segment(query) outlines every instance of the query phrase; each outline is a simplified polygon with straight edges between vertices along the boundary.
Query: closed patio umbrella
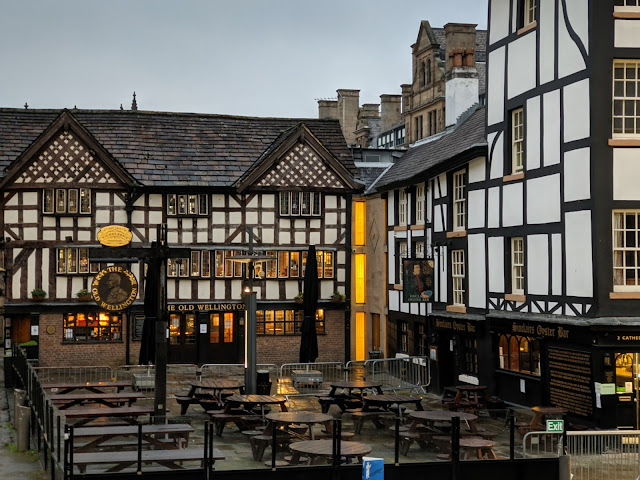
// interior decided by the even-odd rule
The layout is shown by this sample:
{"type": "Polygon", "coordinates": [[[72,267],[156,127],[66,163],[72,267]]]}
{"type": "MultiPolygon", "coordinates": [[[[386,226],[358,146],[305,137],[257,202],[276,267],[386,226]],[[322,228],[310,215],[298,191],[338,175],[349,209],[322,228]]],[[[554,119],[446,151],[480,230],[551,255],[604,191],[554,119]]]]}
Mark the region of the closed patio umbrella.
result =
{"type": "Polygon", "coordinates": [[[315,245],[310,245],[306,262],[306,266],[303,287],[303,301],[304,317],[301,328],[300,362],[305,363],[314,362],[318,355],[318,349],[316,328],[315,321],[318,299],[318,289],[319,285],[317,271],[317,263],[315,245]]]}
{"type": "Polygon", "coordinates": [[[139,365],[155,364],[155,323],[157,319],[158,290],[159,288],[159,260],[153,259],[149,260],[145,282],[144,312],[145,316],[143,326],[139,359],[139,365]]]}

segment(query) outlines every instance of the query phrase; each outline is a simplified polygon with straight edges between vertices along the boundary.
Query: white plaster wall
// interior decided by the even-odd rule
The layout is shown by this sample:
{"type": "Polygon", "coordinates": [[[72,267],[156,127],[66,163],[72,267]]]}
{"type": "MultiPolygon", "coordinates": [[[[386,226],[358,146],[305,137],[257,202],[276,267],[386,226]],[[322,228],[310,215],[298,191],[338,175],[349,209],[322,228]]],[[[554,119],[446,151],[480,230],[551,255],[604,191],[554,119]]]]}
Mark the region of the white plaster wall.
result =
{"type": "Polygon", "coordinates": [[[280,282],[267,281],[265,284],[266,290],[265,294],[268,299],[279,299],[279,287],[278,283],[280,282]]]}
{"type": "Polygon", "coordinates": [[[525,278],[526,290],[527,294],[542,295],[549,295],[549,237],[545,234],[541,235],[529,235],[526,240],[527,252],[526,258],[527,274],[527,278],[525,278]]]}
{"type": "Polygon", "coordinates": [[[640,149],[636,148],[615,148],[613,151],[613,200],[640,200],[640,149]]]}
{"type": "Polygon", "coordinates": [[[202,280],[197,282],[198,300],[210,300],[210,281],[208,280],[202,280]]]}
{"type": "Polygon", "coordinates": [[[563,103],[564,101],[564,142],[569,142],[590,137],[590,115],[589,78],[584,80],[568,85],[564,88],[563,103]]]}
{"type": "Polygon", "coordinates": [[[400,305],[400,297],[402,293],[403,292],[392,290],[394,291],[389,291],[389,310],[392,311],[399,311],[400,305]]]}
{"type": "Polygon", "coordinates": [[[544,123],[543,140],[543,157],[545,166],[557,164],[560,162],[560,91],[554,90],[543,95],[543,119],[544,123]]]}
{"type": "Polygon", "coordinates": [[[513,98],[536,87],[536,71],[537,57],[536,46],[537,32],[535,31],[520,37],[509,44],[508,54],[507,89],[508,98],[513,98]]]}
{"type": "Polygon", "coordinates": [[[504,175],[504,135],[502,131],[500,131],[496,140],[496,133],[492,133],[488,135],[488,145],[490,157],[490,179],[502,178],[504,175]],[[494,138],[495,142],[495,147],[494,144],[494,138]]]}
{"type": "Polygon", "coordinates": [[[488,190],[488,200],[487,204],[488,212],[488,228],[500,228],[500,210],[499,206],[500,196],[501,187],[493,187],[488,190]]]}
{"type": "Polygon", "coordinates": [[[436,232],[440,232],[444,231],[445,226],[443,224],[443,214],[446,219],[446,212],[443,212],[443,210],[446,210],[446,206],[441,204],[442,205],[436,205],[434,209],[433,230],[436,232]]]}
{"type": "Polygon", "coordinates": [[[568,15],[571,26],[580,39],[586,50],[587,54],[589,54],[589,32],[588,27],[589,13],[588,9],[590,3],[583,0],[566,0],[567,10],[568,15]]]}
{"type": "Polygon", "coordinates": [[[395,269],[396,261],[395,254],[396,248],[395,237],[394,232],[388,232],[388,247],[387,251],[388,263],[388,280],[390,284],[398,283],[396,280],[396,274],[395,269]]]}
{"type": "Polygon", "coordinates": [[[440,280],[436,286],[439,291],[439,299],[442,303],[447,301],[447,289],[448,283],[447,278],[447,269],[449,254],[449,250],[445,247],[441,247],[439,250],[439,261],[438,265],[439,271],[439,278],[440,280]]]}
{"type": "Polygon", "coordinates": [[[525,166],[527,170],[535,169],[540,167],[540,97],[533,97],[528,100],[526,106],[526,131],[525,135],[526,145],[526,162],[525,166]]]}
{"type": "MultiPolygon", "coordinates": [[[[585,148],[569,151],[564,154],[564,160],[563,164],[564,172],[564,201],[568,201],[585,200],[590,198],[590,148],[585,148]]],[[[615,156],[614,158],[614,199],[615,197],[615,156]]]]}
{"type": "Polygon", "coordinates": [[[395,216],[394,210],[395,206],[395,195],[393,191],[388,193],[389,194],[387,198],[387,213],[388,225],[390,226],[394,226],[395,216]]]}
{"type": "Polygon", "coordinates": [[[4,212],[4,223],[13,224],[19,223],[18,222],[18,218],[19,218],[17,210],[9,210],[5,209],[4,212]]]}
{"type": "Polygon", "coordinates": [[[503,218],[502,225],[506,227],[513,226],[518,226],[523,224],[523,184],[520,182],[517,183],[509,184],[503,187],[503,218]]]}
{"type": "Polygon", "coordinates": [[[474,183],[484,181],[486,178],[485,157],[479,157],[470,161],[468,165],[468,183],[474,183]]]}
{"type": "Polygon", "coordinates": [[[468,235],[468,269],[469,289],[468,298],[469,306],[473,308],[486,308],[486,279],[485,234],[468,235]]]}
{"type": "Polygon", "coordinates": [[[490,53],[489,54],[489,60],[487,78],[487,121],[489,126],[499,123],[504,121],[504,79],[505,57],[506,47],[502,47],[490,53]]]}
{"type": "Polygon", "coordinates": [[[448,195],[447,188],[447,178],[446,174],[442,174],[437,177],[437,183],[436,190],[437,190],[439,194],[439,198],[441,197],[445,197],[448,195]]]}
{"type": "MultiPolygon", "coordinates": [[[[562,3],[559,1],[558,35],[559,77],[563,78],[577,72],[581,71],[586,67],[581,53],[573,39],[570,36],[562,12],[562,3]]],[[[569,9],[571,16],[568,20],[574,29],[582,29],[581,24],[587,21],[587,11],[582,12],[579,7],[569,9]]],[[[582,43],[588,51],[588,45],[581,39],[582,43]]],[[[567,1],[571,4],[571,0],[567,1]]]]}
{"type": "Polygon", "coordinates": [[[552,271],[552,286],[551,291],[552,295],[563,295],[562,286],[563,271],[562,256],[562,234],[552,234],[552,241],[551,265],[552,271]]]}
{"type": "Polygon", "coordinates": [[[535,224],[553,223],[561,221],[560,208],[560,174],[551,175],[527,180],[527,224],[535,224]]]}
{"type": "Polygon", "coordinates": [[[504,293],[505,284],[504,279],[504,237],[489,237],[487,241],[488,251],[488,261],[487,263],[489,283],[489,291],[493,293],[504,293]]]}
{"type": "Polygon", "coordinates": [[[490,22],[489,43],[490,45],[506,37],[509,33],[509,6],[510,0],[492,0],[490,10],[490,22]]]}
{"type": "Polygon", "coordinates": [[[566,284],[566,293],[568,296],[589,297],[593,296],[592,261],[593,263],[592,252],[591,219],[591,215],[590,211],[580,211],[576,212],[566,212],[565,218],[566,284]]]}
{"type": "Polygon", "coordinates": [[[640,23],[635,20],[615,20],[614,25],[614,36],[615,34],[614,46],[620,48],[640,48],[640,23]]]}
{"type": "MultiPolygon", "coordinates": [[[[461,114],[468,110],[472,106],[478,103],[478,78],[471,78],[460,77],[453,78],[446,82],[445,97],[446,106],[445,117],[445,126],[454,125],[461,114]]],[[[452,72],[454,76],[456,71],[463,73],[468,72],[468,67],[464,67],[458,68],[454,67],[452,72]]]]}
{"type": "Polygon", "coordinates": [[[485,190],[473,190],[468,192],[468,229],[483,228],[485,221],[485,190]]]}
{"type": "Polygon", "coordinates": [[[538,2],[538,6],[540,10],[540,21],[538,26],[540,33],[540,55],[538,60],[540,67],[540,83],[544,84],[554,80],[555,76],[554,72],[556,51],[555,48],[555,8],[556,2],[544,1],[546,2],[538,2]]]}
{"type": "MultiPolygon", "coordinates": [[[[12,298],[20,298],[20,281],[21,275],[15,274],[10,277],[11,281],[13,296],[12,298]]],[[[27,287],[29,292],[35,288],[35,279],[36,275],[28,275],[28,283],[27,287]]],[[[14,249],[14,258],[18,257],[22,251],[21,247],[14,249]]],[[[43,258],[49,258],[49,253],[48,249],[43,249],[43,258]],[[46,255],[44,254],[46,250],[46,255]]]]}
{"type": "MultiPolygon", "coordinates": [[[[214,284],[214,299],[217,300],[221,300],[225,299],[225,281],[216,279],[215,283],[214,284]]],[[[273,283],[278,283],[276,282],[266,282],[267,288],[268,289],[270,284],[273,283]]]]}
{"type": "Polygon", "coordinates": [[[325,198],[325,207],[331,209],[337,208],[338,204],[337,202],[339,198],[335,195],[326,195],[325,198]]]}

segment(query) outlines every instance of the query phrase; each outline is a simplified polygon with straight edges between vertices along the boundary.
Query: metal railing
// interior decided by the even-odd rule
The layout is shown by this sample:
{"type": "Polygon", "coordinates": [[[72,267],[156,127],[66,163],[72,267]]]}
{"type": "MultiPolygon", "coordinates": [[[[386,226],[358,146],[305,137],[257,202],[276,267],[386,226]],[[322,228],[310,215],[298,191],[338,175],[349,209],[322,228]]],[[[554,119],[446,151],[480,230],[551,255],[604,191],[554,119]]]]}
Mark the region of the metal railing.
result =
{"type": "MultiPolygon", "coordinates": [[[[124,365],[117,368],[116,375],[119,380],[131,380],[133,389],[139,391],[153,391],[155,387],[155,366],[151,365],[124,365]]],[[[166,390],[168,395],[173,396],[179,394],[188,388],[188,382],[198,379],[199,371],[197,365],[193,364],[168,364],[166,368],[166,373],[167,379],[166,390]]]]}
{"type": "Polygon", "coordinates": [[[532,457],[557,456],[562,455],[562,433],[550,433],[543,431],[530,431],[525,434],[522,441],[523,443],[523,455],[525,458],[532,457]]]}
{"type": "Polygon", "coordinates": [[[382,383],[383,390],[409,389],[417,391],[419,393],[426,393],[425,387],[429,386],[430,382],[430,360],[425,356],[410,356],[406,357],[368,360],[364,362],[349,362],[347,365],[347,376],[349,380],[361,379],[369,381],[382,383]]]}
{"type": "Polygon", "coordinates": [[[116,380],[116,374],[112,368],[108,366],[71,366],[69,367],[34,367],[34,371],[37,375],[40,382],[44,384],[49,383],[93,383],[116,380]]]}
{"type": "Polygon", "coordinates": [[[573,480],[594,480],[598,479],[617,480],[637,480],[640,476],[640,430],[602,430],[600,431],[589,431],[567,432],[567,444],[566,453],[571,456],[571,471],[573,480]]]}
{"type": "Polygon", "coordinates": [[[293,395],[313,395],[317,394],[319,390],[325,390],[329,388],[329,384],[332,382],[345,380],[345,368],[343,362],[319,362],[317,363],[296,363],[284,364],[279,368],[277,393],[288,396],[293,395]]]}

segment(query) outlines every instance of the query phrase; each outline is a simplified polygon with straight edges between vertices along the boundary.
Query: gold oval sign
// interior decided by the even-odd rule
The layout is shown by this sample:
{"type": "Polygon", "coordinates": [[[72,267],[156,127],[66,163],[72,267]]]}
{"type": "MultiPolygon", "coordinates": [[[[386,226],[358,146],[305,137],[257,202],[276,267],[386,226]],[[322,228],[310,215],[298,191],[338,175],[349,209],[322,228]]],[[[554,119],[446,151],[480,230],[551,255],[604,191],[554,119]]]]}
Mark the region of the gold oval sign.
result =
{"type": "Polygon", "coordinates": [[[124,246],[130,243],[132,239],[132,232],[126,227],[118,225],[111,225],[104,227],[98,232],[97,236],[98,240],[103,246],[116,247],[124,246]]]}
{"type": "Polygon", "coordinates": [[[138,286],[137,281],[133,273],[121,267],[111,266],[97,273],[92,283],[91,293],[95,301],[100,307],[110,311],[120,311],[125,309],[133,303],[137,296],[138,292],[138,286]]]}

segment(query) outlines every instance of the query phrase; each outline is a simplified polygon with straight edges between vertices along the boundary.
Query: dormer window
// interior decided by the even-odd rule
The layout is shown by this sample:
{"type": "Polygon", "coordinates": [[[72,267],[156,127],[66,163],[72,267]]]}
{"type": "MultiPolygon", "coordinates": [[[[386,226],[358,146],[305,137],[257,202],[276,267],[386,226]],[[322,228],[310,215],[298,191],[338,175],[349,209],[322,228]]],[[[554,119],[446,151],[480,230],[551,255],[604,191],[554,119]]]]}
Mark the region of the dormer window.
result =
{"type": "Polygon", "coordinates": [[[91,200],[90,189],[86,188],[72,189],[58,189],[48,188],[43,190],[43,213],[48,214],[66,214],[70,215],[87,214],[91,214],[91,200]]]}

